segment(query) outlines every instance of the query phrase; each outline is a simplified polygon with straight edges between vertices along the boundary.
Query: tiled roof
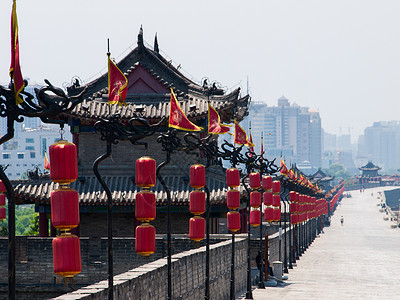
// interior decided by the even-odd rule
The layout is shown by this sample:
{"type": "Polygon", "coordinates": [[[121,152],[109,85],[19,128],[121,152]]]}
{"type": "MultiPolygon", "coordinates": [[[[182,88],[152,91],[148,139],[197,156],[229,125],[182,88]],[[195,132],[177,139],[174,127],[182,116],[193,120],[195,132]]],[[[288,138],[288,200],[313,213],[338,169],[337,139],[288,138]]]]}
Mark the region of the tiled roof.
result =
{"type": "MultiPolygon", "coordinates": [[[[22,204],[33,203],[50,204],[50,198],[51,192],[59,187],[59,185],[49,180],[43,180],[41,181],[31,181],[19,182],[14,189],[17,203],[22,204]]],[[[112,192],[113,205],[133,205],[135,201],[135,197],[140,188],[133,184],[133,178],[130,176],[104,176],[103,178],[112,192]]],[[[80,178],[71,184],[71,188],[76,189],[80,195],[80,205],[107,205],[107,198],[106,194],[95,176],[89,176],[84,178],[80,178]]],[[[187,179],[185,183],[183,176],[166,176],[164,180],[172,192],[172,205],[189,205],[189,194],[192,189],[189,184],[187,179]]],[[[226,201],[226,195],[227,189],[224,182],[214,180],[210,175],[207,179],[207,185],[210,191],[211,205],[223,205],[226,201]]],[[[166,193],[158,181],[156,186],[150,190],[155,191],[158,206],[167,205],[167,198],[166,193]]]]}
{"type": "MultiPolygon", "coordinates": [[[[203,118],[207,115],[209,100],[212,106],[220,113],[223,122],[233,122],[234,117],[240,121],[247,115],[247,109],[250,98],[248,95],[240,98],[240,87],[227,94],[222,89],[216,93],[207,94],[210,89],[205,88],[189,79],[184,75],[157,51],[152,50],[143,45],[143,33],[141,29],[138,38],[138,46],[130,52],[122,60],[117,63],[119,69],[127,76],[134,71],[139,66],[144,69],[162,86],[167,90],[173,86],[176,95],[185,113],[190,119],[203,118]],[[190,112],[189,107],[194,104],[197,109],[195,112],[190,112]]],[[[96,120],[100,117],[107,117],[110,113],[107,103],[108,91],[108,75],[105,73],[88,84],[78,87],[68,87],[68,94],[71,96],[76,95],[85,88],[87,89],[85,101],[69,113],[64,115],[81,119],[96,120]]],[[[143,107],[143,113],[141,116],[149,120],[158,120],[169,115],[169,111],[170,93],[155,93],[128,93],[126,100],[128,106],[122,107],[121,114],[122,119],[128,119],[132,118],[138,106],[143,107]]],[[[112,113],[121,108],[114,105],[110,108],[112,113]]]]}
{"type": "Polygon", "coordinates": [[[360,170],[369,171],[376,171],[381,169],[381,168],[375,165],[371,162],[368,162],[366,165],[359,168],[360,170]]]}
{"type": "MultiPolygon", "coordinates": [[[[169,116],[170,98],[170,94],[159,96],[157,101],[153,101],[149,98],[152,103],[133,103],[127,102],[128,106],[121,106],[115,105],[109,106],[105,96],[91,101],[85,100],[69,113],[65,115],[90,120],[97,119],[101,117],[105,118],[106,117],[117,112],[121,115],[121,119],[128,119],[132,118],[138,107],[143,108],[143,113],[141,116],[150,120],[160,120],[161,118],[169,116]]],[[[249,100],[249,95],[232,101],[228,97],[227,100],[210,100],[210,104],[219,112],[223,122],[230,122],[235,116],[239,121],[247,115],[247,108],[249,100]]],[[[208,110],[208,100],[201,98],[193,98],[186,101],[179,101],[182,108],[186,115],[191,119],[203,118],[207,116],[208,110]],[[190,106],[196,105],[196,112],[190,112],[190,106]]],[[[238,95],[240,90],[236,90],[234,94],[238,95]]]]}

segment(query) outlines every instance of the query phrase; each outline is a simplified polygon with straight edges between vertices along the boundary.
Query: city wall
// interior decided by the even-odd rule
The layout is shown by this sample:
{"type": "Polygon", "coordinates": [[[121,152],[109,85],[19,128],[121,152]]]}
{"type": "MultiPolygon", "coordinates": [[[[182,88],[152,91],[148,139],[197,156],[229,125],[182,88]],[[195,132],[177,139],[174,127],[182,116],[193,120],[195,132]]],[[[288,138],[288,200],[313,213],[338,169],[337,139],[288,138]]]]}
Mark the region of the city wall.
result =
{"type": "MultiPolygon", "coordinates": [[[[17,262],[16,267],[17,289],[17,299],[47,299],[68,293],[68,299],[101,299],[107,286],[107,238],[93,238],[81,237],[82,259],[82,272],[75,277],[75,286],[65,286],[60,277],[53,274],[51,238],[25,237],[17,237],[17,262]],[[86,295],[93,287],[90,297],[86,295]]],[[[156,253],[145,259],[135,253],[134,248],[135,238],[113,238],[114,254],[114,282],[118,299],[156,299],[153,294],[147,296],[141,294],[145,286],[151,284],[151,290],[165,296],[166,290],[166,241],[161,234],[156,240],[156,253]],[[120,295],[133,295],[138,292],[141,297],[124,298],[120,295]]],[[[173,236],[172,243],[173,255],[173,290],[178,300],[181,294],[184,299],[199,299],[196,295],[204,295],[205,250],[204,243],[196,244],[184,236],[173,236]]],[[[211,290],[220,295],[216,299],[227,299],[229,295],[230,278],[231,234],[222,235],[211,235],[211,251],[210,255],[211,277],[211,290]]],[[[237,234],[235,243],[236,287],[237,291],[244,290],[246,285],[247,259],[247,234],[237,234]]],[[[7,238],[0,238],[0,299],[7,299],[7,251],[8,243],[7,238]]],[[[264,231],[269,233],[269,261],[273,262],[279,259],[279,234],[268,227],[264,231]]],[[[259,228],[251,230],[252,236],[250,256],[252,268],[256,268],[255,258],[259,250],[259,228]]],[[[281,238],[281,259],[283,262],[285,237],[284,233],[281,238]]],[[[287,228],[287,251],[289,251],[289,228],[287,228]]]]}

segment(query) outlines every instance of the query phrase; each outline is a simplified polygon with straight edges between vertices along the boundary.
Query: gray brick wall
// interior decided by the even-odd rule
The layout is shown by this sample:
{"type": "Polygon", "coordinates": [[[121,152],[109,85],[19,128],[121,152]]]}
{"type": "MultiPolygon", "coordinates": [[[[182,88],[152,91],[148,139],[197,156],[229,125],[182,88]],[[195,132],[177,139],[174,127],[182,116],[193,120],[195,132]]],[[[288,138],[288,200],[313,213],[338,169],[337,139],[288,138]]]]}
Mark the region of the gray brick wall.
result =
{"type": "MultiPolygon", "coordinates": [[[[160,259],[114,277],[114,299],[135,299],[148,300],[165,299],[167,295],[167,263],[166,259],[160,259]]],[[[205,290],[204,286],[205,274],[205,247],[191,250],[173,256],[172,271],[172,299],[203,299],[205,290]]],[[[231,241],[230,240],[210,246],[210,292],[212,299],[229,299],[230,283],[230,263],[231,241]]],[[[235,243],[236,257],[235,264],[236,283],[235,287],[237,292],[244,290],[246,285],[247,245],[245,238],[237,238],[235,243]]],[[[59,300],[66,299],[106,299],[106,294],[107,282],[103,281],[98,283],[64,295],[54,298],[59,300]]]]}

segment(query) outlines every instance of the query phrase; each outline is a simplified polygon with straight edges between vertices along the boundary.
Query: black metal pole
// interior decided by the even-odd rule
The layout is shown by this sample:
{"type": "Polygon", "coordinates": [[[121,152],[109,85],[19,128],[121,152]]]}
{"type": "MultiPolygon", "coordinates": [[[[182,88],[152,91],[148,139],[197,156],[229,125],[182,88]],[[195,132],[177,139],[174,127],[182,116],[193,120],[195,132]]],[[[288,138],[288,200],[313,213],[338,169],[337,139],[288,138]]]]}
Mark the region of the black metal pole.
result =
{"type": "Polygon", "coordinates": [[[253,299],[251,281],[251,272],[250,251],[251,244],[250,223],[250,191],[243,180],[249,176],[247,175],[242,178],[242,183],[247,192],[247,225],[248,235],[247,262],[247,288],[246,295],[245,299],[253,299]]]}
{"type": "Polygon", "coordinates": [[[260,234],[259,241],[260,241],[259,246],[259,252],[258,254],[260,258],[259,267],[259,281],[258,288],[263,289],[265,289],[265,286],[263,278],[263,265],[262,253],[263,231],[263,224],[262,219],[263,221],[262,214],[262,203],[260,206],[260,231],[259,229],[260,234]]]}
{"type": "Polygon", "coordinates": [[[291,221],[291,216],[290,207],[290,203],[289,205],[289,266],[288,264],[289,269],[293,269],[293,246],[292,241],[293,227],[291,221]]]}
{"type": "Polygon", "coordinates": [[[156,170],[156,175],[158,179],[163,187],[167,195],[167,274],[167,299],[172,300],[172,279],[171,274],[172,266],[172,262],[171,258],[172,254],[171,247],[171,222],[170,218],[171,210],[171,198],[170,191],[167,186],[160,173],[161,169],[165,166],[170,162],[170,157],[171,153],[168,151],[166,151],[166,160],[159,165],[156,170]]]}
{"type": "Polygon", "coordinates": [[[232,238],[231,257],[231,271],[230,290],[230,300],[235,300],[236,297],[235,292],[235,235],[233,231],[232,234],[232,238]]]}
{"type": "Polygon", "coordinates": [[[284,205],[284,265],[284,273],[288,273],[287,262],[287,236],[286,238],[287,230],[287,212],[286,201],[282,201],[282,202],[284,205]]]}
{"type": "Polygon", "coordinates": [[[9,299],[15,299],[16,292],[15,263],[15,201],[13,188],[10,182],[3,169],[4,168],[0,168],[0,178],[5,186],[7,192],[8,204],[8,293],[9,299]]]}
{"type": "Polygon", "coordinates": [[[209,266],[210,264],[209,260],[210,244],[210,227],[209,229],[210,224],[209,219],[210,221],[210,192],[207,186],[207,184],[204,188],[206,193],[206,210],[205,214],[206,224],[206,265],[205,284],[205,300],[209,300],[210,298],[210,293],[209,276],[210,270],[209,266]]]}
{"type": "Polygon", "coordinates": [[[111,156],[111,142],[107,140],[107,148],[105,153],[96,159],[93,165],[93,170],[96,177],[105,191],[107,196],[107,213],[108,235],[108,299],[110,300],[114,299],[113,294],[113,244],[112,237],[113,239],[112,230],[112,197],[111,192],[106,183],[105,183],[98,170],[99,163],[111,156]]]}

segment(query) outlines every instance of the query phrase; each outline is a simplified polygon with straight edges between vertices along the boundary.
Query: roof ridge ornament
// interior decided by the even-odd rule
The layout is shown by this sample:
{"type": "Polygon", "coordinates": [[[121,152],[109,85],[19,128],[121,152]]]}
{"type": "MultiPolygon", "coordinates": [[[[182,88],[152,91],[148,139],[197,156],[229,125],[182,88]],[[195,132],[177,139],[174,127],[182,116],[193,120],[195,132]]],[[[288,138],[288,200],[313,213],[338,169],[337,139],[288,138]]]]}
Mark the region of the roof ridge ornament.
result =
{"type": "Polygon", "coordinates": [[[142,46],[144,45],[143,42],[143,30],[142,25],[141,25],[138,36],[138,46],[142,46]]]}
{"type": "Polygon", "coordinates": [[[154,51],[157,53],[159,53],[159,48],[157,36],[157,32],[155,35],[154,44],[154,51]]]}

